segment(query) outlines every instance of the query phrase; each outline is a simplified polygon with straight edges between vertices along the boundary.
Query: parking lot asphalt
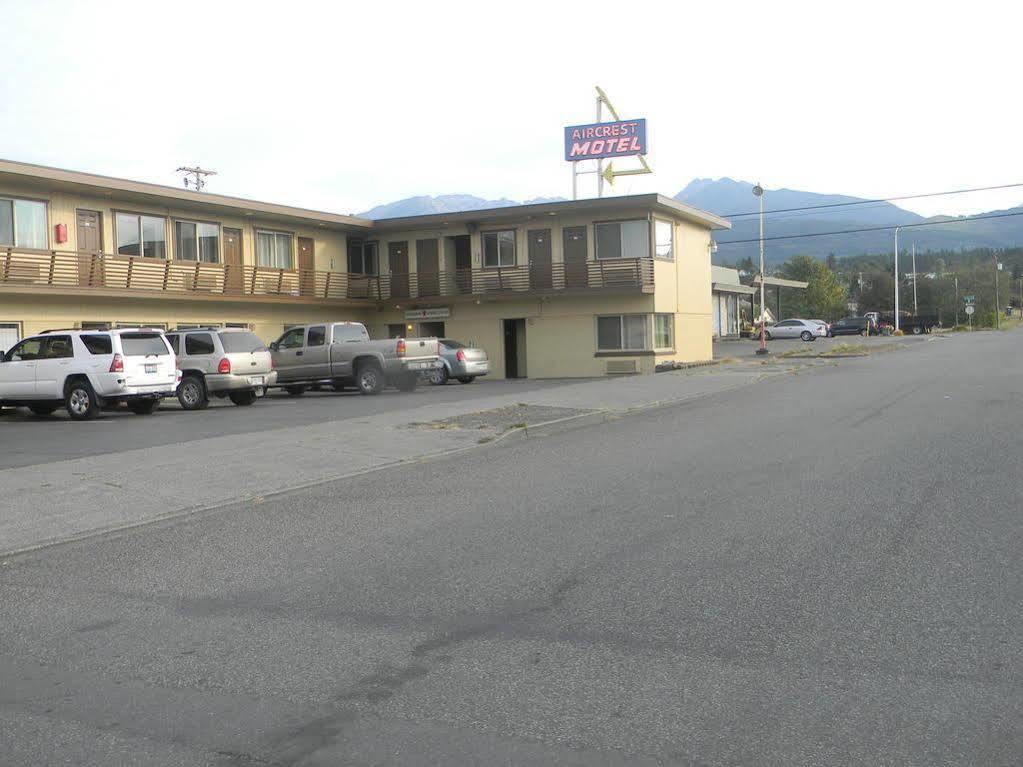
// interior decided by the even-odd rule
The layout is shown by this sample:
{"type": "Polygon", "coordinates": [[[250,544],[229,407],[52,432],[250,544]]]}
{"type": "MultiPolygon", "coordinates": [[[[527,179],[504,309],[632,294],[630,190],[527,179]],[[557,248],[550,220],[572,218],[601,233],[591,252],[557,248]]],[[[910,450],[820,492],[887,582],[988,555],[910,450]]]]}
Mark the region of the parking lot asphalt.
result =
{"type": "Polygon", "coordinates": [[[48,417],[35,417],[24,408],[0,410],[0,470],[229,435],[256,433],[275,429],[364,418],[430,403],[464,402],[512,393],[533,393],[577,382],[573,380],[480,380],[468,385],[450,383],[443,387],[421,386],[411,394],[389,389],[376,396],[365,396],[355,391],[335,392],[331,391],[311,392],[294,398],[278,389],[249,407],[237,407],[228,400],[213,399],[209,408],[203,411],[184,412],[173,398],[164,400],[154,415],[143,417],[133,415],[125,408],[103,413],[94,421],[80,423],[71,421],[63,409],[48,417]]]}
{"type": "Polygon", "coordinates": [[[192,517],[19,556],[0,567],[0,760],[19,765],[480,765],[1019,765],[1023,759],[1023,557],[1023,519],[1018,510],[1023,361],[1020,332],[937,340],[915,350],[825,365],[749,387],[534,441],[511,443],[231,506],[212,516],[192,517]]]}

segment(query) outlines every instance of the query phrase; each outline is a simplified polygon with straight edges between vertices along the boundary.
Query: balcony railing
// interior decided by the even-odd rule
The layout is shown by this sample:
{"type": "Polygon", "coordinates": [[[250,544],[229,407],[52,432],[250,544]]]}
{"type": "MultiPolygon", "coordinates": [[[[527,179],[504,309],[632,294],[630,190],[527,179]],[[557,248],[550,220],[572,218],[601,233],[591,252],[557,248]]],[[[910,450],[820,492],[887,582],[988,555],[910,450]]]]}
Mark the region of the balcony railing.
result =
{"type": "Polygon", "coordinates": [[[262,266],[205,263],[69,251],[27,251],[0,247],[0,286],[47,287],[120,290],[202,295],[273,297],[328,300],[359,299],[373,301],[529,293],[650,292],[654,283],[654,266],[651,258],[540,264],[502,268],[362,276],[333,272],[282,269],[262,266]]]}

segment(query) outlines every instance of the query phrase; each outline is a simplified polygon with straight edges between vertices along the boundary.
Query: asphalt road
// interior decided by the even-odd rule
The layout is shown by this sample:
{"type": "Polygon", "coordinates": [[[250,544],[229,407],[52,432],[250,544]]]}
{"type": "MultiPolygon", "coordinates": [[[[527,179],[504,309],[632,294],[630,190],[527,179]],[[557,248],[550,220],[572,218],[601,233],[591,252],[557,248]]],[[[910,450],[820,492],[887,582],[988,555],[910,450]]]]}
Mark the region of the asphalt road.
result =
{"type": "Polygon", "coordinates": [[[292,397],[277,389],[250,407],[237,407],[228,400],[213,399],[208,410],[190,412],[182,410],[175,399],[165,399],[154,415],[143,417],[133,415],[125,407],[101,414],[99,418],[84,424],[71,421],[63,408],[51,416],[39,418],[23,408],[0,410],[0,469],[24,467],[36,464],[184,442],[223,435],[257,433],[271,429],[367,417],[402,407],[411,407],[430,402],[456,402],[515,392],[528,392],[566,384],[565,380],[478,380],[468,385],[450,383],[443,387],[421,386],[412,394],[390,389],[370,398],[352,390],[339,393],[331,391],[308,392],[300,397],[292,397]]]}
{"type": "Polygon", "coordinates": [[[991,333],[971,339],[937,339],[909,350],[773,378],[756,397],[744,388],[596,426],[328,484],[209,514],[17,557],[0,566],[0,755],[17,765],[680,764],[716,765],[949,764],[1018,765],[1023,761],[1023,590],[1019,431],[1023,423],[1023,334],[991,333]]]}

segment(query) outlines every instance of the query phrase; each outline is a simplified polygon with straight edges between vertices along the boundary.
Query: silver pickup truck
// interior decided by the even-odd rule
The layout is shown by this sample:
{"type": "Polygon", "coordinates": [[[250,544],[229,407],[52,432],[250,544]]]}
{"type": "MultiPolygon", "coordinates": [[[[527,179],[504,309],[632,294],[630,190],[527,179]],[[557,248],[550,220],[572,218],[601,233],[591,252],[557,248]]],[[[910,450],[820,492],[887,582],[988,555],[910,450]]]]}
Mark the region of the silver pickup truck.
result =
{"type": "Polygon", "coordinates": [[[272,361],[277,373],[277,386],[282,387],[291,395],[298,396],[314,385],[332,384],[337,391],[346,386],[355,386],[364,394],[377,394],[387,385],[393,385],[403,391],[414,391],[420,375],[441,365],[437,338],[415,338],[372,341],[364,325],[353,322],[326,322],[289,328],[270,346],[272,361]]]}

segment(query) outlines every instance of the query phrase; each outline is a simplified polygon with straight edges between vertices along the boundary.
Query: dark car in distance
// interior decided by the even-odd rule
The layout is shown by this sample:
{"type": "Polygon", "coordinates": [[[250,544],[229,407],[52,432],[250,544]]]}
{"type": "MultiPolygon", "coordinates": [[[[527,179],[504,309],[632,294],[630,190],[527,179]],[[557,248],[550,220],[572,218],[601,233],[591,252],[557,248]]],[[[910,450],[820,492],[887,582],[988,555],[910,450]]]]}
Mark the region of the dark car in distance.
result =
{"type": "Polygon", "coordinates": [[[876,334],[876,328],[872,320],[868,317],[847,317],[839,320],[831,325],[830,330],[830,335],[834,336],[845,335],[857,335],[864,336],[876,334]]]}

